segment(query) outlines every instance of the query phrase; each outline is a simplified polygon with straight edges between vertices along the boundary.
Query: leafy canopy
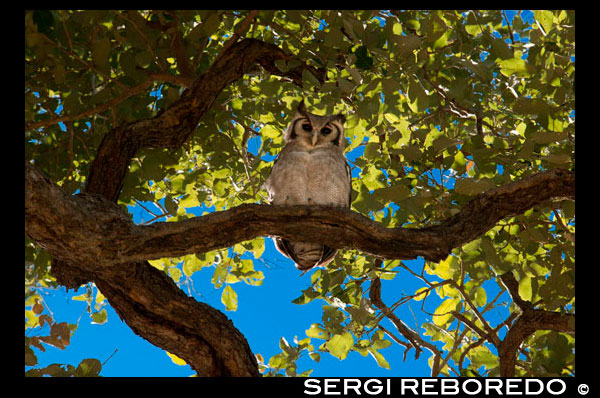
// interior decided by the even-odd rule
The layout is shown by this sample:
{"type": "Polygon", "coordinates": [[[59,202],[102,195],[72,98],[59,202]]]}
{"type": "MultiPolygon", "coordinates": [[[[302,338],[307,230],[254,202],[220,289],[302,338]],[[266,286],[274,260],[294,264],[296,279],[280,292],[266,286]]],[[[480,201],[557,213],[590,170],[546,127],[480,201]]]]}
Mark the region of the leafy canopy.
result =
{"type": "MultiPolygon", "coordinates": [[[[574,169],[574,11],[507,12],[503,11],[259,11],[244,30],[245,11],[43,11],[25,13],[25,156],[70,194],[83,188],[98,144],[109,130],[120,124],[154,117],[179,99],[187,81],[205,72],[235,34],[275,44],[291,56],[274,64],[283,74],[303,63],[325,71],[324,79],[304,69],[300,86],[291,79],[271,74],[259,68],[222,90],[187,142],[179,149],[144,148],[134,156],[118,202],[129,211],[144,211],[144,222],[175,221],[266,199],[262,186],[283,143],[282,134],[294,104],[302,98],[315,113],[346,113],[347,155],[353,164],[353,209],[389,227],[416,228],[435,224],[457,213],[476,194],[551,168],[574,169]]],[[[498,353],[490,342],[452,314],[459,313],[478,328],[486,330],[482,320],[499,329],[516,309],[495,276],[510,271],[517,278],[519,296],[545,310],[574,313],[574,202],[564,201],[545,205],[504,220],[481,237],[456,250],[445,261],[413,263],[396,260],[381,261],[354,250],[342,250],[332,264],[309,275],[310,285],[294,302],[300,305],[315,300],[323,301],[323,315],[291,344],[281,338],[281,353],[259,364],[267,374],[297,375],[296,360],[306,354],[317,363],[324,352],[343,361],[351,350],[375,359],[379,366],[389,368],[384,349],[397,342],[390,319],[369,302],[369,287],[375,277],[384,280],[383,287],[400,293],[408,278],[414,279],[415,291],[395,295],[392,312],[411,301],[420,309],[420,328],[414,331],[444,354],[440,374],[498,375],[498,353]]],[[[258,287],[267,275],[256,260],[264,254],[264,239],[259,238],[221,250],[150,262],[181,284],[204,268],[211,269],[214,287],[221,290],[224,309],[235,312],[239,303],[234,284],[241,282],[258,287]]],[[[42,342],[55,346],[66,345],[75,327],[46,318],[39,294],[58,287],[49,271],[50,256],[26,236],[26,332],[35,337],[26,338],[26,365],[36,365],[34,350],[44,350],[42,342]],[[49,326],[50,336],[41,336],[49,326]]],[[[567,334],[540,330],[525,340],[518,360],[517,375],[571,375],[574,371],[574,338],[567,334]]],[[[83,297],[94,322],[105,322],[104,297],[92,285],[83,297]]],[[[54,375],[99,373],[99,363],[88,360],[78,366],[29,371],[54,375]]]]}

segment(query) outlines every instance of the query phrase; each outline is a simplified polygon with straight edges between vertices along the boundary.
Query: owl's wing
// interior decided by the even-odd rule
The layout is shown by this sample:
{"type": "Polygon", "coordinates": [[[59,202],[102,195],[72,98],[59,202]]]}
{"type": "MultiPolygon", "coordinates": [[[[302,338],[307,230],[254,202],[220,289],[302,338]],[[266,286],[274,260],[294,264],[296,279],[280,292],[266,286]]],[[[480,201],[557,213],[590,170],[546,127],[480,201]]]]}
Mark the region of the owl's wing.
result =
{"type": "Polygon", "coordinates": [[[346,174],[348,181],[349,192],[348,193],[348,206],[346,207],[350,208],[351,207],[352,197],[352,182],[351,169],[349,165],[347,160],[345,160],[345,168],[346,174]]]}
{"type": "Polygon", "coordinates": [[[274,237],[273,240],[275,244],[276,248],[280,253],[294,261],[297,265],[298,261],[298,260],[293,251],[292,251],[288,240],[280,238],[281,237],[274,237]]]}
{"type": "Polygon", "coordinates": [[[277,162],[280,158],[283,152],[284,151],[280,151],[277,156],[274,160],[272,168],[270,174],[264,182],[262,187],[266,190],[268,194],[268,199],[267,197],[268,202],[272,202],[273,198],[273,190],[271,189],[270,182],[270,178],[273,173],[276,172],[275,170],[277,162]]]}

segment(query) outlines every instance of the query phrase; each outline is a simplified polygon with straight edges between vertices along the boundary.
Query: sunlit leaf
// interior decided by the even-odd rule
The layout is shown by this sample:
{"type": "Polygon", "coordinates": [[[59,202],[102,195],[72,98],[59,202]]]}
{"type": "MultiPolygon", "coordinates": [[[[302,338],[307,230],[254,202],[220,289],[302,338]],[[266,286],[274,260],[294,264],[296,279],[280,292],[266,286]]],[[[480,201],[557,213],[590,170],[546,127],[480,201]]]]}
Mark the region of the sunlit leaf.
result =
{"type": "Polygon", "coordinates": [[[226,285],[222,293],[221,298],[221,302],[224,304],[227,311],[236,311],[238,306],[238,298],[237,294],[234,290],[230,285],[226,285]]]}
{"type": "Polygon", "coordinates": [[[327,348],[332,355],[341,360],[345,359],[353,345],[353,339],[352,334],[348,332],[345,332],[341,334],[335,334],[326,344],[327,348]]]}

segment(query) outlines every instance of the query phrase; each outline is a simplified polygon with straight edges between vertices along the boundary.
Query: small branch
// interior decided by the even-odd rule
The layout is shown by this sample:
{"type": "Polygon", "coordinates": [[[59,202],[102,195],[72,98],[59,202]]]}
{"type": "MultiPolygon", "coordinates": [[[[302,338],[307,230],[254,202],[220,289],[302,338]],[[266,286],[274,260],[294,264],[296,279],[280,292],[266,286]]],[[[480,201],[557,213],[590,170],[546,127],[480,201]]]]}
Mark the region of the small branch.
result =
{"type": "Polygon", "coordinates": [[[43,33],[38,33],[39,36],[48,42],[56,48],[65,53],[76,60],[81,63],[89,69],[93,71],[104,78],[105,80],[114,82],[116,84],[125,89],[129,88],[117,79],[112,77],[101,71],[95,68],[93,64],[86,61],[79,57],[74,51],[65,49],[65,48],[55,42],[43,33]]]}
{"type": "Polygon", "coordinates": [[[511,25],[509,21],[508,20],[505,10],[502,10],[502,13],[507,25],[510,37],[511,42],[514,47],[515,43],[511,25]]]}
{"type": "Polygon", "coordinates": [[[153,83],[153,79],[148,79],[137,85],[128,89],[122,94],[103,104],[75,115],[66,115],[54,118],[31,123],[25,125],[25,130],[37,129],[42,127],[46,127],[57,124],[61,122],[69,122],[92,116],[104,112],[110,108],[115,106],[130,97],[146,89],[153,83]]]}
{"type": "Polygon", "coordinates": [[[530,302],[523,300],[520,296],[518,292],[518,283],[511,271],[506,273],[499,276],[504,286],[509,293],[513,301],[522,312],[533,310],[533,306],[530,302]]]}
{"type": "Polygon", "coordinates": [[[251,10],[247,16],[239,23],[238,27],[231,37],[223,46],[218,56],[213,62],[216,63],[220,59],[222,55],[226,53],[229,48],[235,43],[236,43],[243,33],[247,30],[249,26],[254,20],[259,11],[260,10],[251,10]]]}
{"type": "Polygon", "coordinates": [[[63,10],[60,12],[62,23],[63,29],[65,33],[69,47],[70,50],[73,54],[73,47],[71,39],[66,25],[65,17],[64,13],[66,12],[63,10]]]}
{"type": "Polygon", "coordinates": [[[154,51],[153,47],[149,40],[145,34],[133,20],[129,18],[125,12],[116,13],[116,15],[122,18],[131,24],[138,33],[147,46],[148,50],[154,59],[155,63],[160,69],[161,71],[166,72],[165,68],[160,61],[160,60],[154,51]]]}
{"type": "Polygon", "coordinates": [[[411,344],[416,349],[415,358],[417,359],[422,351],[422,347],[426,348],[435,356],[434,361],[434,365],[432,369],[432,377],[436,376],[440,371],[439,367],[441,354],[437,348],[432,344],[422,339],[419,334],[413,331],[402,322],[383,302],[381,298],[381,282],[379,278],[375,278],[372,282],[370,289],[369,297],[372,303],[382,311],[394,325],[397,329],[411,344]]]}
{"type": "Polygon", "coordinates": [[[482,330],[473,322],[467,318],[462,314],[456,311],[452,311],[451,314],[456,318],[468,326],[468,328],[481,337],[481,338],[486,339],[493,343],[492,339],[491,339],[489,334],[486,333],[482,330]]]}
{"type": "Polygon", "coordinates": [[[538,309],[534,309],[534,305],[520,297],[518,291],[518,283],[511,272],[507,272],[499,277],[515,303],[522,312],[510,327],[504,339],[498,347],[498,354],[500,361],[500,373],[502,377],[514,377],[515,371],[517,352],[523,341],[537,330],[553,330],[559,332],[574,334],[575,330],[575,314],[566,314],[538,309]]]}
{"type": "Polygon", "coordinates": [[[453,281],[452,285],[460,292],[462,296],[464,301],[468,304],[471,310],[484,327],[487,333],[485,333],[482,331],[473,323],[461,314],[454,312],[459,315],[461,320],[470,327],[473,328],[473,327],[477,328],[479,335],[486,338],[491,342],[498,348],[500,341],[494,331],[477,308],[464,290],[462,286],[460,286],[453,281]]]}

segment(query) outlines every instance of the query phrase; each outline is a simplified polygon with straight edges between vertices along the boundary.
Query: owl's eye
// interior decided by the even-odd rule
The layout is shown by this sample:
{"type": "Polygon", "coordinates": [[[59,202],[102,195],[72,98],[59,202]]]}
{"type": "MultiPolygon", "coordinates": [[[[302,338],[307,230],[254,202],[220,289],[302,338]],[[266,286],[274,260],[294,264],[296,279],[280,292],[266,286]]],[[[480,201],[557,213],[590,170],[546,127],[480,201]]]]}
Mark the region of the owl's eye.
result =
{"type": "Polygon", "coordinates": [[[312,126],[310,124],[306,123],[302,125],[302,129],[307,132],[313,131],[312,130],[312,126]]]}
{"type": "Polygon", "coordinates": [[[330,134],[332,130],[330,128],[326,127],[325,127],[321,129],[321,133],[326,136],[326,135],[330,134]]]}

